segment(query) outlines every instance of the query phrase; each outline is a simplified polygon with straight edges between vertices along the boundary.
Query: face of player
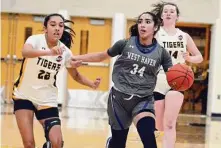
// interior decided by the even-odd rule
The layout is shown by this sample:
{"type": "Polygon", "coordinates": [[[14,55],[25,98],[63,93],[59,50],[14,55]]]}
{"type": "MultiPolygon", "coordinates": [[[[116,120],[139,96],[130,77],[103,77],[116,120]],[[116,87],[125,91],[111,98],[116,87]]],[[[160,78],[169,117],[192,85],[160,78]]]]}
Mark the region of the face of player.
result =
{"type": "Polygon", "coordinates": [[[148,39],[147,38],[152,36],[152,38],[155,30],[154,22],[152,16],[149,14],[142,14],[138,20],[138,30],[140,38],[144,40],[144,39],[148,39]]]}
{"type": "Polygon", "coordinates": [[[64,29],[64,23],[63,19],[59,16],[51,16],[48,22],[47,23],[47,27],[45,29],[45,33],[47,34],[48,40],[52,42],[56,42],[60,39],[61,39],[64,29]]]}
{"type": "Polygon", "coordinates": [[[176,23],[176,22],[178,18],[177,11],[176,12],[176,7],[172,5],[165,5],[163,8],[162,14],[161,17],[163,19],[163,23],[166,24],[172,24],[176,23]]]}

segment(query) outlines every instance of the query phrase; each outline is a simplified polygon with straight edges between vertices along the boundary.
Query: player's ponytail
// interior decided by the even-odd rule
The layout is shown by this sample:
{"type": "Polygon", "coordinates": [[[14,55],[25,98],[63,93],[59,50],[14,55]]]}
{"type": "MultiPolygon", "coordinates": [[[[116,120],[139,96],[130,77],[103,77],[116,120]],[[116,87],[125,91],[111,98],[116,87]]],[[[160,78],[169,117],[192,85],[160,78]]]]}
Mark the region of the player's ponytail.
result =
{"type": "Polygon", "coordinates": [[[138,36],[139,35],[138,30],[138,24],[137,23],[133,25],[132,25],[129,30],[130,36],[138,36]]]}
{"type": "Polygon", "coordinates": [[[162,21],[163,21],[161,17],[164,5],[164,2],[162,2],[160,3],[155,4],[151,5],[155,8],[151,11],[154,15],[155,14],[160,20],[162,25],[162,21]]]}
{"type": "MultiPolygon", "coordinates": [[[[65,25],[64,27],[64,31],[62,36],[60,40],[63,44],[64,44],[69,48],[71,48],[71,44],[73,43],[73,37],[75,37],[75,33],[73,29],[65,25]]],[[[64,23],[70,23],[74,24],[74,22],[69,20],[64,20],[64,23]]]]}

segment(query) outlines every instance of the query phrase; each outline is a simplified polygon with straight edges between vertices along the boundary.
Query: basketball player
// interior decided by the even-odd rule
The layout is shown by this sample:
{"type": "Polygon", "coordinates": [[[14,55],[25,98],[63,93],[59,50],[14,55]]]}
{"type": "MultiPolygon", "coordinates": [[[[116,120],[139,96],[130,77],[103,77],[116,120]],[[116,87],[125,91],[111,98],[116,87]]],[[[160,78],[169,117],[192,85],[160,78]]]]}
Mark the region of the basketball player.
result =
{"type": "MultiPolygon", "coordinates": [[[[176,4],[172,3],[167,3],[163,2],[158,4],[153,5],[154,7],[152,12],[158,16],[162,21],[162,25],[160,29],[156,35],[157,40],[161,46],[163,46],[168,51],[171,56],[173,64],[181,63],[185,63],[185,61],[192,63],[200,63],[203,59],[201,54],[189,34],[182,31],[175,27],[175,25],[178,19],[180,12],[176,4]],[[188,54],[191,53],[191,55],[188,54]]],[[[165,135],[163,142],[165,148],[174,148],[175,143],[176,139],[176,121],[183,102],[184,97],[183,92],[173,91],[169,86],[166,79],[166,76],[163,70],[161,70],[158,75],[157,80],[157,84],[154,93],[156,113],[156,125],[157,129],[161,131],[163,130],[165,135]]]]}
{"type": "Polygon", "coordinates": [[[75,68],[81,65],[81,61],[72,62],[72,65],[70,65],[70,61],[72,54],[69,48],[65,46],[62,42],[71,47],[72,35],[74,35],[74,31],[70,28],[64,25],[66,22],[70,22],[72,21],[65,20],[62,15],[58,14],[50,14],[45,18],[44,23],[44,34],[40,34],[31,36],[27,39],[22,50],[22,54],[24,58],[22,64],[19,77],[15,83],[14,86],[13,98],[14,102],[14,110],[18,126],[23,142],[24,148],[35,148],[35,144],[33,132],[33,120],[34,114],[39,122],[41,123],[44,128],[46,140],[49,141],[44,144],[43,148],[59,148],[63,147],[63,142],[61,130],[61,123],[59,116],[57,105],[57,94],[56,77],[59,71],[62,67],[66,67],[69,73],[73,79],[82,84],[94,88],[94,89],[98,87],[100,83],[99,79],[95,80],[94,82],[87,79],[80,74],[75,68]],[[71,32],[66,32],[69,30],[71,32]]]}
{"type": "Polygon", "coordinates": [[[139,16],[136,24],[130,28],[131,36],[128,40],[119,40],[110,48],[106,51],[102,52],[83,55],[73,57],[74,59],[81,60],[84,62],[99,62],[111,57],[118,56],[113,69],[112,79],[114,83],[114,85],[110,91],[108,102],[108,108],[107,110],[109,118],[109,123],[111,127],[112,137],[108,141],[106,147],[109,148],[125,148],[129,128],[132,122],[134,123],[136,127],[145,148],[155,148],[157,147],[154,133],[155,129],[154,100],[153,93],[156,83],[157,73],[161,65],[162,65],[165,71],[172,66],[172,61],[168,52],[158,44],[154,36],[157,32],[159,28],[159,20],[153,13],[145,12],[139,16]]]}

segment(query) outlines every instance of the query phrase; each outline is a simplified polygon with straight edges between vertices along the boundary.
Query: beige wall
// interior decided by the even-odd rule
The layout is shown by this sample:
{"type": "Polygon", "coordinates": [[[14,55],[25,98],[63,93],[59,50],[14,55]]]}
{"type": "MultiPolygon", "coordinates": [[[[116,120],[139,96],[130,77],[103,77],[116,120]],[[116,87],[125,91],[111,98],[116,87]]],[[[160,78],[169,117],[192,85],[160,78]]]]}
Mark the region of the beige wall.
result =
{"type": "MultiPolygon", "coordinates": [[[[121,12],[125,14],[127,18],[133,18],[137,16],[142,12],[151,9],[151,5],[159,0],[1,0],[2,6],[2,12],[16,12],[42,14],[46,14],[56,12],[60,9],[67,9],[71,16],[78,16],[101,17],[108,17],[108,18],[112,17],[115,12],[121,12]]],[[[166,0],[169,1],[173,1],[177,3],[181,10],[181,14],[180,21],[185,22],[213,23],[214,23],[218,15],[218,0],[166,0]]]]}

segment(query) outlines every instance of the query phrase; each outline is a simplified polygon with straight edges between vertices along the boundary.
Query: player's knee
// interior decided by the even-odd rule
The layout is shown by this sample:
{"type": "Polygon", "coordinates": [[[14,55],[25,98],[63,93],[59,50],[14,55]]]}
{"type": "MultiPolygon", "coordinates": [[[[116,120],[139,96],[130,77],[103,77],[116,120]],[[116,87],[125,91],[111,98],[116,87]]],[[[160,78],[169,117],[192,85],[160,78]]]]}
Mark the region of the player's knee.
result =
{"type": "MultiPolygon", "coordinates": [[[[44,124],[45,136],[47,141],[51,141],[53,139],[49,139],[49,135],[50,131],[51,130],[53,126],[57,125],[61,125],[60,119],[58,118],[53,118],[45,120],[44,124]]],[[[59,139],[61,138],[57,138],[55,139],[59,139]]],[[[61,137],[60,135],[59,137],[61,137]]]]}
{"type": "Polygon", "coordinates": [[[155,129],[155,119],[153,117],[147,116],[142,118],[137,122],[137,126],[136,124],[138,130],[141,130],[143,132],[144,131],[148,131],[150,133],[154,133],[155,129]]]}
{"type": "Polygon", "coordinates": [[[164,123],[164,129],[166,130],[170,130],[174,128],[175,128],[175,124],[173,120],[166,120],[164,123]]]}
{"type": "Polygon", "coordinates": [[[35,145],[34,140],[26,140],[28,141],[24,141],[24,148],[35,148],[35,145]]]}
{"type": "Polygon", "coordinates": [[[51,141],[52,148],[62,148],[63,147],[63,143],[62,139],[55,139],[51,141]]]}

